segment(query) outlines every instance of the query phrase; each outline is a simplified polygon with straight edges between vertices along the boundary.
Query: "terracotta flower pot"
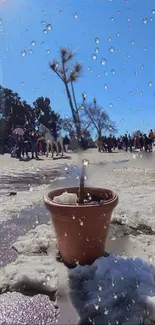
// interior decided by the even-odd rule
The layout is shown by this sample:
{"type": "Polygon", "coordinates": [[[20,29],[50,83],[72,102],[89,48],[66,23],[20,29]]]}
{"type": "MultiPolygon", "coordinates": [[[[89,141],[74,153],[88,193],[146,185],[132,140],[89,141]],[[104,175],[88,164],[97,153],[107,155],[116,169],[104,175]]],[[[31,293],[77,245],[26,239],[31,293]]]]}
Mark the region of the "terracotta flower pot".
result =
{"type": "Polygon", "coordinates": [[[112,213],[118,202],[118,197],[111,191],[107,189],[88,187],[85,188],[85,193],[97,196],[103,199],[104,203],[97,204],[69,205],[56,203],[52,201],[54,197],[62,194],[65,190],[69,193],[78,193],[79,187],[73,187],[75,188],[59,189],[49,192],[48,197],[44,197],[44,203],[47,209],[50,211],[58,242],[58,248],[65,263],[68,264],[74,264],[78,263],[83,264],[91,264],[96,259],[104,254],[105,244],[108,233],[112,213]]]}

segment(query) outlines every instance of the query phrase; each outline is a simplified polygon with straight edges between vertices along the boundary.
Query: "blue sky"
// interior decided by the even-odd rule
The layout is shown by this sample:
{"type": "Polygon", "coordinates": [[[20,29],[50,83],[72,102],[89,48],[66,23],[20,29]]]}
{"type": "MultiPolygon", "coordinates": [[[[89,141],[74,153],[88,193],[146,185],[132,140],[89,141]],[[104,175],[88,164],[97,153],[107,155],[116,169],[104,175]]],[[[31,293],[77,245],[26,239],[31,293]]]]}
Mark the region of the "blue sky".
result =
{"type": "Polygon", "coordinates": [[[95,96],[99,104],[106,109],[110,116],[116,123],[120,133],[137,129],[145,131],[151,128],[155,129],[155,41],[154,37],[155,23],[155,4],[153,0],[54,0],[38,1],[34,0],[0,0],[0,83],[6,87],[10,88],[19,93],[21,97],[31,103],[39,96],[48,96],[51,100],[53,109],[62,115],[71,114],[62,82],[50,71],[48,63],[52,58],[56,57],[60,46],[67,46],[77,52],[77,58],[84,66],[83,76],[76,85],[77,100],[81,101],[81,93],[85,91],[90,102],[95,96]],[[47,24],[52,24],[52,29],[47,34],[43,32],[47,24]],[[26,56],[22,56],[20,51],[26,51],[26,56]],[[105,65],[100,64],[103,58],[105,65]],[[98,45],[95,39],[100,40],[98,45]]]}

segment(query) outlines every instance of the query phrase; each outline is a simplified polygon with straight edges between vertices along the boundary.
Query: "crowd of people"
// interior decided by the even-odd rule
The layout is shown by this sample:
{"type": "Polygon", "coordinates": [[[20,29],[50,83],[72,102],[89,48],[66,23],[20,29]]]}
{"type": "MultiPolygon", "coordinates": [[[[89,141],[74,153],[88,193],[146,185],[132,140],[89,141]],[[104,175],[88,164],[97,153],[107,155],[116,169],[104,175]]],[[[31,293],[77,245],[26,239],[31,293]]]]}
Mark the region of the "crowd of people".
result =
{"type": "Polygon", "coordinates": [[[123,150],[128,151],[132,152],[132,151],[137,149],[141,151],[145,150],[147,152],[152,152],[154,142],[155,138],[155,134],[154,133],[151,129],[148,135],[146,134],[138,133],[132,136],[129,134],[125,134],[124,136],[116,138],[116,137],[110,135],[109,137],[103,136],[102,138],[98,138],[97,142],[98,151],[101,152],[111,152],[117,148],[120,150],[121,149],[125,149],[123,150]]]}

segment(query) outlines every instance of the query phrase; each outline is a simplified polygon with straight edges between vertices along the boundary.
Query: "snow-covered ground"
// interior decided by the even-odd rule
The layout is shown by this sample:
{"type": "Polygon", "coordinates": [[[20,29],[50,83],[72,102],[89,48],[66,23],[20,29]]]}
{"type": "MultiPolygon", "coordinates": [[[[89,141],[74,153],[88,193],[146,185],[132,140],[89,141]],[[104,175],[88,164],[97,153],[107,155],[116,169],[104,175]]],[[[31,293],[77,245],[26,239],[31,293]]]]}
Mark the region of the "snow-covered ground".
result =
{"type": "Polygon", "coordinates": [[[114,219],[121,223],[137,228],[138,225],[146,225],[155,230],[155,167],[155,153],[135,153],[131,154],[123,151],[111,154],[105,153],[98,153],[95,148],[84,153],[82,157],[76,154],[70,154],[71,159],[63,159],[53,160],[50,158],[45,158],[41,161],[20,162],[9,157],[9,155],[0,156],[0,180],[1,184],[0,189],[3,195],[0,195],[0,220],[3,221],[13,215],[17,215],[21,210],[42,201],[42,197],[50,190],[47,184],[51,184],[50,188],[61,186],[73,185],[78,183],[78,168],[82,158],[89,159],[90,165],[87,169],[87,177],[86,184],[113,189],[119,196],[119,204],[114,213],[114,219]],[[21,181],[21,186],[17,185],[17,196],[8,196],[10,192],[14,189],[17,181],[18,185],[21,181]],[[6,188],[5,184],[5,178],[7,181],[10,176],[10,182],[6,188]],[[70,168],[76,172],[70,175],[70,168]],[[41,186],[39,180],[37,185],[37,179],[42,179],[41,186]],[[5,196],[4,194],[5,187],[5,196]]]}

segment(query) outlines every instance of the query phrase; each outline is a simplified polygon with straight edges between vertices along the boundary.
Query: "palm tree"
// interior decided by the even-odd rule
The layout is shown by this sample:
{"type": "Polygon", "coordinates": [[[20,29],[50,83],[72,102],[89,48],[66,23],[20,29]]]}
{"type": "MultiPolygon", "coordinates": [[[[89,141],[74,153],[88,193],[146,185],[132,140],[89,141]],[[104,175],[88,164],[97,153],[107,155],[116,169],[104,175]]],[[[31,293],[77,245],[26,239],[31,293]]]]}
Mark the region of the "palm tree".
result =
{"type": "Polygon", "coordinates": [[[80,141],[81,135],[81,125],[80,121],[79,110],[76,99],[74,88],[74,83],[80,78],[83,68],[81,64],[79,63],[73,63],[73,58],[74,60],[75,55],[72,51],[66,48],[61,48],[60,51],[60,57],[59,61],[55,60],[54,60],[50,63],[50,67],[62,81],[64,84],[67,96],[71,110],[73,119],[75,126],[78,140],[80,141]]]}

